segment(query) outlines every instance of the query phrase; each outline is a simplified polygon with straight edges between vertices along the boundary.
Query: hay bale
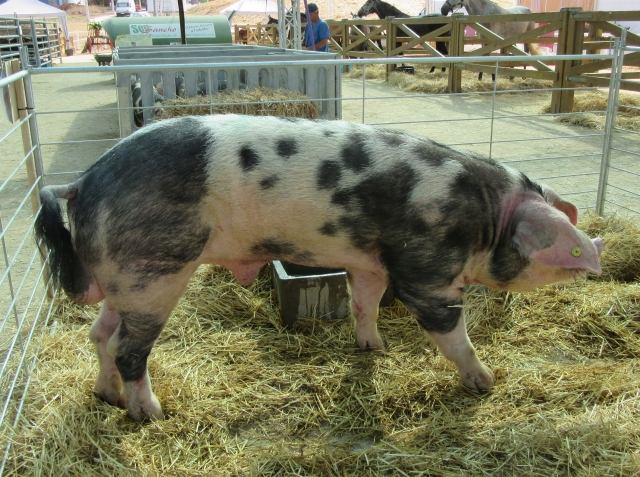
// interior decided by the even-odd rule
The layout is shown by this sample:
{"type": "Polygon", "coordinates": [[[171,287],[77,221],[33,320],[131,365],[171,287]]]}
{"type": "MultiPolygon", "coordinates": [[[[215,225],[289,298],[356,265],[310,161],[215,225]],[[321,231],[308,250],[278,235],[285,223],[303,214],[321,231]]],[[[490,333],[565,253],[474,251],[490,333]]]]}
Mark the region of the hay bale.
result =
{"type": "Polygon", "coordinates": [[[156,116],[156,120],[160,120],[189,115],[230,114],[239,114],[265,116],[281,116],[318,119],[318,104],[311,101],[309,97],[301,93],[284,89],[259,88],[236,90],[228,89],[210,96],[182,97],[165,101],[162,106],[161,114],[156,116]]]}
{"type": "MultiPolygon", "coordinates": [[[[335,475],[359,477],[363,475],[636,475],[640,465],[640,282],[600,278],[544,287],[528,293],[491,292],[478,286],[467,291],[464,304],[471,337],[481,358],[496,372],[497,384],[493,392],[481,395],[461,387],[454,367],[420,336],[419,327],[399,301],[381,311],[380,329],[389,349],[385,354],[358,351],[350,321],[300,320],[292,332],[282,329],[270,287],[269,269],[263,269],[257,281],[246,288],[237,284],[229,271],[205,265],[198,270],[151,354],[149,368],[154,388],[168,416],[164,421],[142,424],[130,421],[123,410],[105,404],[90,393],[98,362],[87,335],[98,307],[80,307],[65,300],[56,302],[57,333],[43,336],[40,360],[31,376],[31,386],[18,430],[13,435],[9,425],[0,430],[0,445],[12,440],[5,475],[133,475],[335,475]]],[[[616,216],[604,218],[588,216],[580,224],[588,233],[604,237],[603,267],[609,277],[617,278],[619,243],[610,238],[628,234],[627,255],[637,264],[640,245],[637,223],[616,216]]]]}

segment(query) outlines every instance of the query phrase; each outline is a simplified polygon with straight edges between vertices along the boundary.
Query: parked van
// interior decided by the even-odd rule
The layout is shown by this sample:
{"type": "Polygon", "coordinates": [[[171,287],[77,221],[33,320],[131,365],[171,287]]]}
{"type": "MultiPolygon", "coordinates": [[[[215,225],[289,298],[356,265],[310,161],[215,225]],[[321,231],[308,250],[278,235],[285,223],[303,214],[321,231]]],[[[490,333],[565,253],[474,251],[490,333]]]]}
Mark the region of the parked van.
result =
{"type": "Polygon", "coordinates": [[[117,0],[116,6],[115,8],[116,12],[116,16],[120,17],[121,16],[129,16],[136,11],[135,0],[117,0]]]}

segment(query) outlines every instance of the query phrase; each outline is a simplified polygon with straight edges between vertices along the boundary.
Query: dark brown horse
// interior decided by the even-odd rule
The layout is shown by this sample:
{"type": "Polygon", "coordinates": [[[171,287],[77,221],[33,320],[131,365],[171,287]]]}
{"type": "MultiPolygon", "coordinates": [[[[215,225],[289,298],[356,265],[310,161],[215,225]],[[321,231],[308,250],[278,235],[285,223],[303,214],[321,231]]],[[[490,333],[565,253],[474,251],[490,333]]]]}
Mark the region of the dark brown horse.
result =
{"type": "MultiPolygon", "coordinates": [[[[411,16],[401,11],[392,5],[381,0],[367,0],[365,4],[360,8],[357,14],[358,17],[363,17],[370,14],[375,14],[382,19],[391,16],[398,18],[414,18],[411,16]]],[[[446,23],[441,24],[419,24],[411,25],[411,29],[418,35],[423,36],[446,25],[446,23]]],[[[448,56],[448,50],[445,42],[438,41],[436,44],[436,50],[444,56],[448,56]]],[[[424,15],[418,18],[435,17],[442,17],[442,14],[432,14],[424,15]]],[[[429,72],[435,71],[435,66],[433,66],[429,72]]],[[[443,66],[442,71],[447,69],[443,66]]],[[[407,37],[396,37],[399,38],[409,38],[407,37]]]]}

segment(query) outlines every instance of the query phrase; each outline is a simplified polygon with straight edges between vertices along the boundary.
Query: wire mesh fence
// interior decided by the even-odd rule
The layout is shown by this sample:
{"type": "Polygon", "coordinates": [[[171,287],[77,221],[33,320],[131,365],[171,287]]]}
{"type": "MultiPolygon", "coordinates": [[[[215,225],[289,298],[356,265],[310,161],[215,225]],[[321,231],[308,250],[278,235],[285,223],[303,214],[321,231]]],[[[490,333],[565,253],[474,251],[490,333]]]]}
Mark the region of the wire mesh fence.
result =
{"type": "MultiPolygon", "coordinates": [[[[600,188],[596,210],[600,215],[609,209],[625,211],[636,215],[640,214],[640,166],[640,150],[638,143],[640,132],[632,128],[633,123],[629,125],[619,125],[616,121],[616,117],[619,110],[623,109],[635,116],[640,108],[632,105],[620,106],[620,87],[610,88],[610,104],[609,113],[611,117],[607,124],[605,132],[606,141],[600,174],[600,188]]],[[[623,30],[621,40],[622,45],[619,50],[615,65],[612,69],[613,82],[619,85],[623,75],[624,55],[640,51],[639,47],[631,47],[624,45],[626,34],[623,30]]]]}
{"type": "MultiPolygon", "coordinates": [[[[113,72],[134,73],[142,68],[102,67],[49,68],[15,73],[0,81],[0,87],[8,87],[14,98],[14,122],[2,121],[0,132],[0,233],[3,265],[0,270],[0,464],[1,476],[10,452],[12,432],[19,426],[30,424],[20,420],[21,410],[28,397],[31,372],[37,364],[40,336],[56,331],[52,314],[55,291],[49,288],[44,264],[31,231],[39,205],[34,195],[42,185],[70,183],[122,137],[119,123],[125,115],[120,114],[113,72]]],[[[540,112],[551,99],[552,89],[528,90],[517,88],[498,90],[497,82],[482,92],[454,94],[422,94],[389,87],[385,81],[367,80],[367,70],[391,61],[377,60],[345,61],[329,61],[343,68],[355,65],[361,69],[361,76],[343,74],[341,78],[341,96],[316,101],[340,101],[342,120],[405,130],[451,146],[470,150],[496,158],[549,185],[580,208],[608,212],[618,210],[640,215],[638,132],[612,125],[618,105],[618,87],[615,74],[606,109],[595,112],[609,121],[601,131],[557,121],[567,115],[540,112]]],[[[612,60],[612,71],[622,71],[624,48],[619,52],[591,57],[612,60]]],[[[217,77],[212,71],[224,64],[180,65],[181,70],[208,71],[207,77],[217,77]]],[[[218,104],[215,93],[210,87],[197,104],[213,107],[218,104]]],[[[427,68],[446,61],[430,59],[411,60],[427,68]]],[[[234,65],[238,68],[270,66],[256,62],[234,65]]],[[[142,66],[148,71],[160,70],[168,65],[142,66]]],[[[576,88],[575,92],[596,91],[588,88],[576,88]]],[[[481,58],[467,57],[459,61],[477,61],[481,58]]],[[[124,109],[134,114],[137,106],[124,109]]],[[[507,61],[505,56],[494,61],[507,61]]]]}

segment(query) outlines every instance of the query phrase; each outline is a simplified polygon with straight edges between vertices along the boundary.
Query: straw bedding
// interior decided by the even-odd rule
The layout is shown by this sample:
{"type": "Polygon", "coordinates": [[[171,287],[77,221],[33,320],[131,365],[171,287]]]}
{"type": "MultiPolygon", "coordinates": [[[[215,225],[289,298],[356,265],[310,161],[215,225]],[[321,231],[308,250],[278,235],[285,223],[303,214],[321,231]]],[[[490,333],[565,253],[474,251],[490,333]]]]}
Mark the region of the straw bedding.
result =
{"type": "MultiPolygon", "coordinates": [[[[151,354],[149,368],[154,388],[168,417],[163,421],[140,424],[129,420],[121,409],[104,404],[90,393],[98,364],[87,334],[98,307],[79,307],[61,299],[55,307],[56,332],[42,339],[41,357],[32,377],[20,427],[12,439],[6,475],[210,476],[229,475],[405,476],[409,475],[466,476],[636,475],[640,473],[640,231],[637,223],[617,217],[586,216],[581,227],[604,238],[604,276],[518,294],[490,292],[480,287],[468,290],[465,303],[470,335],[481,357],[495,372],[498,384],[491,393],[480,395],[461,386],[453,365],[439,355],[418,330],[418,326],[399,302],[381,311],[380,328],[389,350],[385,354],[357,350],[350,321],[300,320],[292,331],[282,329],[265,267],[257,281],[246,288],[237,284],[230,273],[218,267],[201,266],[151,354]]],[[[5,428],[0,435],[2,447],[10,432],[5,428]]]]}
{"type": "Polygon", "coordinates": [[[239,90],[227,89],[210,96],[181,97],[163,102],[161,110],[155,119],[160,120],[181,116],[190,115],[229,114],[243,114],[265,116],[282,116],[318,119],[318,106],[316,102],[311,102],[309,97],[296,91],[258,87],[245,90],[239,90]]]}

